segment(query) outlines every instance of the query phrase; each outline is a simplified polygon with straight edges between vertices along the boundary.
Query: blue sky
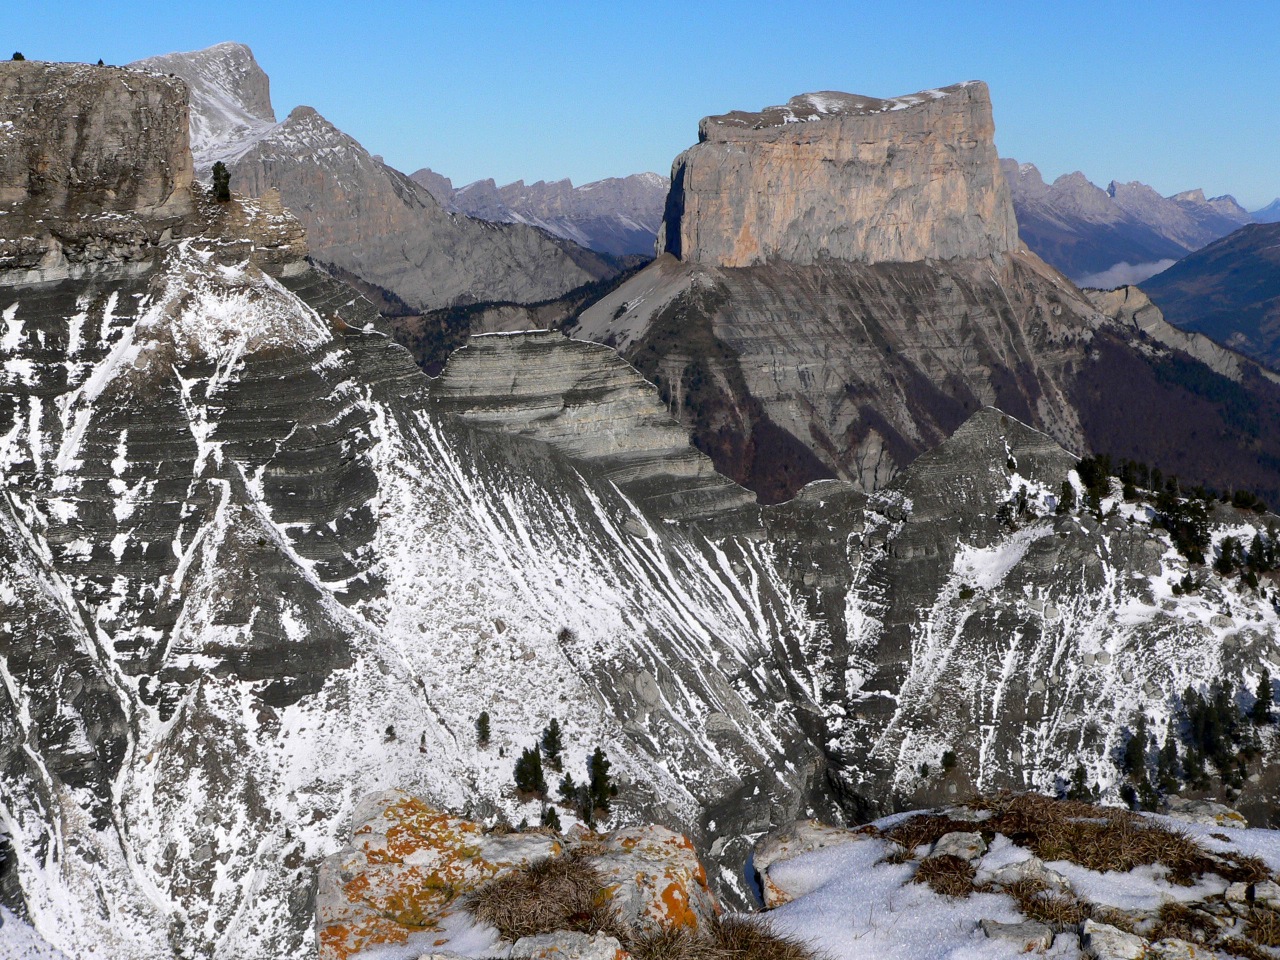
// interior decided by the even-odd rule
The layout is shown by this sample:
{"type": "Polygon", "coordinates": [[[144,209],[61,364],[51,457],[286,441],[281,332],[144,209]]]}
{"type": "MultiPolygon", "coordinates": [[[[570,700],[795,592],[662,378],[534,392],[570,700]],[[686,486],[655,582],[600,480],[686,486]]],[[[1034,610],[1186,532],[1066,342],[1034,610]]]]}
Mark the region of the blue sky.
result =
{"type": "Polygon", "coordinates": [[[270,76],[277,114],[306,103],[407,173],[427,165],[462,183],[490,175],[500,182],[571,177],[576,182],[646,170],[667,173],[674,155],[696,140],[697,120],[707,114],[782,102],[795,93],[827,88],[887,97],[968,79],[984,79],[992,86],[1000,155],[1037,163],[1048,179],[1080,168],[1095,182],[1142,179],[1166,194],[1201,185],[1209,195],[1232,193],[1253,210],[1280,193],[1280,2],[968,2],[623,2],[371,2],[361,3],[218,0],[204,3],[10,0],[0,5],[0,50],[20,50],[29,58],[125,62],[152,54],[201,48],[227,39],[248,43],[270,76]]]}

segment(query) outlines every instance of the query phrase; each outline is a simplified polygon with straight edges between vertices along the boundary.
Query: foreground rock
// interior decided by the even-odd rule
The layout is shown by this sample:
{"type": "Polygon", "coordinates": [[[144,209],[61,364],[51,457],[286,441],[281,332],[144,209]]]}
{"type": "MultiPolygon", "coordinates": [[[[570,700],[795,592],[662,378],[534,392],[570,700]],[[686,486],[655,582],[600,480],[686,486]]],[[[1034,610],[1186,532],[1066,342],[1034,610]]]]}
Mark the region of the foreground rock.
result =
{"type": "Polygon", "coordinates": [[[492,832],[471,821],[447,815],[404,793],[392,792],[367,797],[356,810],[349,847],[325,860],[321,867],[317,895],[317,935],[321,960],[341,960],[392,945],[423,950],[563,960],[615,960],[621,947],[618,940],[606,934],[561,930],[503,942],[498,931],[473,919],[468,900],[490,882],[539,860],[571,856],[597,873],[602,883],[600,903],[625,930],[684,928],[697,932],[713,921],[720,909],[707,886],[706,875],[688,839],[658,826],[633,827],[601,835],[582,832],[564,839],[541,833],[492,832]]]}

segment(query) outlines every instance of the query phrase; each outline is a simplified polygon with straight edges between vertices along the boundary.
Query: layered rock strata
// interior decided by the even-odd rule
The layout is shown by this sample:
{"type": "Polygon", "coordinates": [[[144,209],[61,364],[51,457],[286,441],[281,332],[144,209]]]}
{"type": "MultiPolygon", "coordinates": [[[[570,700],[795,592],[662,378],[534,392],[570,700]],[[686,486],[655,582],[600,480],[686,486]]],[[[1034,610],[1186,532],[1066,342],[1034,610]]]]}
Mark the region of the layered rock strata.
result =
{"type": "Polygon", "coordinates": [[[676,161],[659,259],[582,313],[573,335],[614,346],[650,379],[719,470],[771,502],[784,500],[813,479],[841,477],[869,492],[879,488],[985,404],[998,405],[1078,453],[1098,451],[1154,463],[1194,484],[1255,487],[1269,498],[1279,494],[1280,434],[1265,429],[1263,416],[1239,417],[1231,404],[1212,401],[1246,389],[1252,409],[1280,412],[1278,384],[1251,374],[1238,382],[1200,361],[1209,355],[1183,341],[1103,314],[1063,276],[1018,244],[1013,206],[995,151],[986,86],[969,84],[887,101],[830,93],[797,96],[785,107],[706,118],[700,126],[700,142],[676,161]]]}

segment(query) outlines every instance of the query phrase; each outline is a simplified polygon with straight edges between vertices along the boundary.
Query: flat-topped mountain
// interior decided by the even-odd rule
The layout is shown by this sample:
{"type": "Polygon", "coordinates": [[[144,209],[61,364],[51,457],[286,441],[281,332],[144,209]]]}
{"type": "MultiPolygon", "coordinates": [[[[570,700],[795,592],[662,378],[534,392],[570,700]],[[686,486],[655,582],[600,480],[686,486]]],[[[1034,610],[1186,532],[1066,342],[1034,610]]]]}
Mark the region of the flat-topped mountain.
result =
{"type": "Polygon", "coordinates": [[[480,180],[456,189],[449,179],[425,168],[411,175],[411,179],[427,188],[444,208],[493,222],[517,222],[532,225],[596,251],[617,256],[651,256],[662,216],[669,183],[668,179],[652,172],[591,182],[576,187],[567,179],[551,182],[539,181],[529,184],[519,180],[500,187],[492,180],[480,180]]]}
{"type": "Polygon", "coordinates": [[[134,68],[176,74],[188,83],[191,93],[192,137],[202,169],[221,159],[231,171],[233,192],[255,197],[274,189],[306,229],[314,258],[387,290],[414,308],[429,309],[460,303],[498,300],[532,302],[552,299],[583,284],[615,275],[618,267],[593,252],[524,224],[496,225],[446,213],[427,190],[384,163],[309,107],[298,106],[281,122],[275,123],[267,79],[247,46],[229,43],[190,53],[176,53],[137,62],[134,68]]]}
{"type": "Polygon", "coordinates": [[[1251,215],[1229,196],[1206,199],[1202,190],[1189,190],[1166,198],[1144,183],[1112,181],[1105,189],[1092,184],[1080,171],[1064,175],[1048,184],[1034,165],[1007,159],[1000,161],[1010,185],[1021,238],[1036,254],[1083,286],[1110,286],[1140,282],[1179,259],[1251,221],[1251,215]]]}
{"type": "MultiPolygon", "coordinates": [[[[659,259],[582,314],[575,333],[614,346],[654,382],[720,470],[770,501],[785,499],[810,480],[834,476],[873,491],[988,403],[1012,413],[1074,451],[1107,451],[1161,463],[1182,476],[1219,487],[1246,484],[1280,492],[1272,464],[1280,462],[1280,437],[1257,421],[1244,422],[1204,399],[1195,365],[1172,343],[1148,344],[1140,327],[1104,316],[1067,280],[1020,244],[1011,193],[995,149],[991,108],[985,84],[963,84],[890,100],[829,93],[802,95],[783,106],[706,118],[699,126],[699,142],[675,160],[659,259]],[[1168,413],[1137,426],[1133,412],[1154,406],[1168,413]],[[1196,429],[1197,443],[1185,442],[1186,429],[1196,429]]],[[[1280,410],[1276,385],[1242,360],[1257,406],[1280,410]]]]}
{"type": "Polygon", "coordinates": [[[778,260],[800,265],[830,260],[870,263],[984,257],[1017,249],[1017,226],[994,146],[991,107],[986,85],[976,81],[888,101],[829,92],[796,97],[785,106],[705,118],[699,125],[699,144],[682,153],[673,164],[672,186],[656,250],[709,266],[744,267],[778,260]]]}

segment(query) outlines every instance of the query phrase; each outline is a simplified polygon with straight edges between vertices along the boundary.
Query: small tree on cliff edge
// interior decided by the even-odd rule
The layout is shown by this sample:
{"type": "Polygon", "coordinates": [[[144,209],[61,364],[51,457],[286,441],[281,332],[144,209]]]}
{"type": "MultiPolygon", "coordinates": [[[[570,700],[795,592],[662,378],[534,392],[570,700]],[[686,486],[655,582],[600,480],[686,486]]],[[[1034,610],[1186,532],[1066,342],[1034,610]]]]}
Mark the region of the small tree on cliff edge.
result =
{"type": "Polygon", "coordinates": [[[214,199],[219,202],[227,202],[231,201],[230,184],[230,174],[223,161],[216,161],[212,169],[212,182],[214,199]]]}
{"type": "Polygon", "coordinates": [[[12,57],[12,61],[25,61],[25,56],[20,52],[15,52],[12,57]]]}

